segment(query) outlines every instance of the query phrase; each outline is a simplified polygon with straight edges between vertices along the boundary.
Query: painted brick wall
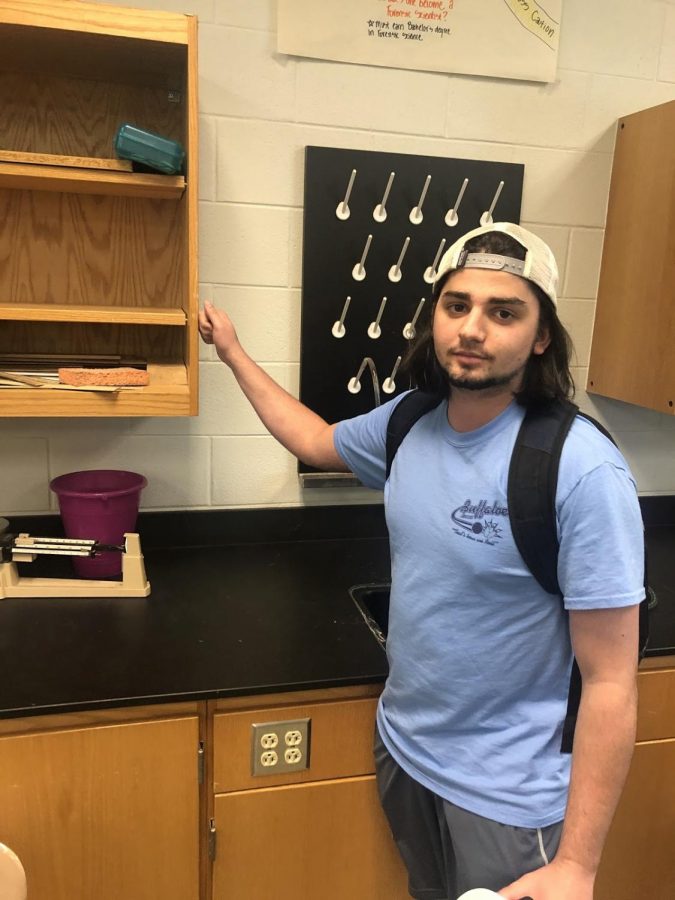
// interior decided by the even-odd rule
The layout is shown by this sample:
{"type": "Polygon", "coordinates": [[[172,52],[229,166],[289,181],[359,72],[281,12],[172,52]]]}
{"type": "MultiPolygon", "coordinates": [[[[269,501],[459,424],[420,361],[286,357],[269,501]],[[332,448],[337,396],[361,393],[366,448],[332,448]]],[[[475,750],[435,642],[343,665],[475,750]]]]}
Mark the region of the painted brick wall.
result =
{"type": "MultiPolygon", "coordinates": [[[[200,21],[200,106],[201,114],[200,293],[228,309],[250,354],[290,391],[297,391],[299,354],[303,149],[306,144],[520,162],[526,164],[522,221],[550,242],[558,257],[562,276],[560,314],[575,340],[577,355],[574,373],[579,386],[585,383],[617,117],[675,98],[675,0],[564,0],[558,80],[549,85],[349,65],[279,56],[275,50],[276,0],[136,0],[137,6],[197,13],[200,21]]],[[[55,510],[47,484],[52,476],[79,468],[132,468],[150,479],[141,504],[145,509],[294,505],[302,503],[372,502],[374,495],[366,491],[315,491],[303,494],[298,487],[294,460],[269,437],[239,394],[232,377],[210,349],[202,346],[200,416],[195,419],[96,420],[0,420],[0,511],[3,515],[55,510]]],[[[642,494],[675,492],[675,419],[629,405],[587,396],[580,386],[577,400],[612,429],[632,466],[642,494]]]]}

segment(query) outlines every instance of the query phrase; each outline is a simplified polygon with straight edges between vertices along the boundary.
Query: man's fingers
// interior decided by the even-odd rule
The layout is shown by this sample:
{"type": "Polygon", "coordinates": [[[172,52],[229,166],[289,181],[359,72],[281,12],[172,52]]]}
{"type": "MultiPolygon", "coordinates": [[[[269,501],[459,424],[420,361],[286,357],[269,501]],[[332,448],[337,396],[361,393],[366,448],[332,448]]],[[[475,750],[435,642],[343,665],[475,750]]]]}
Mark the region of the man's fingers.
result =
{"type": "Polygon", "coordinates": [[[198,316],[198,329],[203,340],[207,343],[213,343],[213,326],[208,316],[208,312],[204,309],[199,311],[198,316]]]}

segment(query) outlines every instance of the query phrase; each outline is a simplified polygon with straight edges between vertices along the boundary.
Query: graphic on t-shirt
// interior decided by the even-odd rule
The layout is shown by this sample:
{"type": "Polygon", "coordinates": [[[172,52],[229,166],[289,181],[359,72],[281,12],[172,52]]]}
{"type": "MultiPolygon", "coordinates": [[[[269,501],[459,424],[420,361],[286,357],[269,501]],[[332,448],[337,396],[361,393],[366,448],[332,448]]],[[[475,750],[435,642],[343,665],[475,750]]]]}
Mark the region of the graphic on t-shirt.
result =
{"type": "Polygon", "coordinates": [[[490,505],[485,499],[474,504],[468,498],[461,506],[454,510],[451,516],[452,521],[461,528],[453,529],[455,533],[472,540],[492,545],[496,544],[503,536],[503,527],[494,517],[508,517],[508,508],[496,501],[490,505]]]}

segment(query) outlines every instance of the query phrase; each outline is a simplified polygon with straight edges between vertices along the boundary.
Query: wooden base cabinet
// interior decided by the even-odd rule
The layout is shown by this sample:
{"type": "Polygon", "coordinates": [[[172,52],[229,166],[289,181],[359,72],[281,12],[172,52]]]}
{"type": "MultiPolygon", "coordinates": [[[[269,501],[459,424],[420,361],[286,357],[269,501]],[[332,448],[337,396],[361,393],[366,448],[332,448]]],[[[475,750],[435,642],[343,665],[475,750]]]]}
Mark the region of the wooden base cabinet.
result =
{"type": "Polygon", "coordinates": [[[91,724],[107,714],[90,714],[84,727],[59,727],[55,716],[45,726],[38,720],[6,720],[0,724],[0,840],[18,853],[26,871],[30,900],[199,900],[199,860],[198,715],[178,715],[144,721],[91,724]]]}
{"type": "Polygon", "coordinates": [[[671,900],[675,894],[675,857],[672,846],[675,835],[675,739],[637,744],[629,778],[605,849],[596,887],[596,900],[637,900],[644,897],[650,900],[671,900]]]}
{"type": "Polygon", "coordinates": [[[637,900],[642,897],[651,900],[671,900],[675,895],[675,856],[671,848],[675,835],[675,669],[668,665],[669,656],[646,661],[638,677],[639,699],[637,742],[628,779],[607,840],[596,884],[595,900],[637,900]]]}
{"type": "MultiPolygon", "coordinates": [[[[372,742],[378,685],[42,717],[0,720],[0,840],[19,853],[27,872],[30,900],[333,900],[408,900],[407,877],[380,806],[374,773],[372,742]],[[259,776],[251,774],[254,723],[274,725],[310,718],[308,768],[259,776]]],[[[670,844],[675,833],[675,669],[667,658],[646,661],[639,677],[638,741],[627,784],[611,829],[598,876],[594,900],[671,900],[675,893],[675,863],[670,844]]]]}
{"type": "Polygon", "coordinates": [[[406,878],[380,807],[374,775],[217,795],[215,801],[218,849],[214,867],[212,900],[261,900],[274,897],[278,900],[316,900],[407,900],[406,878]]]}
{"type": "Polygon", "coordinates": [[[407,877],[378,799],[372,748],[378,688],[360,688],[252,698],[216,704],[213,722],[213,800],[212,821],[215,837],[212,870],[211,900],[362,900],[408,900],[407,877]],[[298,771],[258,776],[251,775],[252,754],[256,752],[252,736],[252,725],[296,720],[310,718],[310,744],[302,751],[308,753],[309,767],[298,771]]]}

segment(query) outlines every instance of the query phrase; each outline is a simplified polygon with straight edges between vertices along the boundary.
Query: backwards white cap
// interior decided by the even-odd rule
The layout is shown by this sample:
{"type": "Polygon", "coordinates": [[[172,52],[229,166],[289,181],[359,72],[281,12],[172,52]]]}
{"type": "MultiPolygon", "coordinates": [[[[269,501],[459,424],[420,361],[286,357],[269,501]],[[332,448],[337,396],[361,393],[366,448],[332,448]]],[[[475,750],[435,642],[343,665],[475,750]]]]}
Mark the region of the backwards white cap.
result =
{"type": "Polygon", "coordinates": [[[557,305],[558,270],[555,258],[549,246],[540,238],[526,229],[514,223],[502,222],[478,227],[465,234],[449,247],[441,259],[434,284],[434,288],[452,271],[459,268],[485,268],[495,270],[501,270],[518,275],[534,283],[557,305]],[[472,238],[492,232],[501,232],[514,238],[526,251],[525,260],[483,252],[467,253],[464,248],[467,242],[472,238]]]}

